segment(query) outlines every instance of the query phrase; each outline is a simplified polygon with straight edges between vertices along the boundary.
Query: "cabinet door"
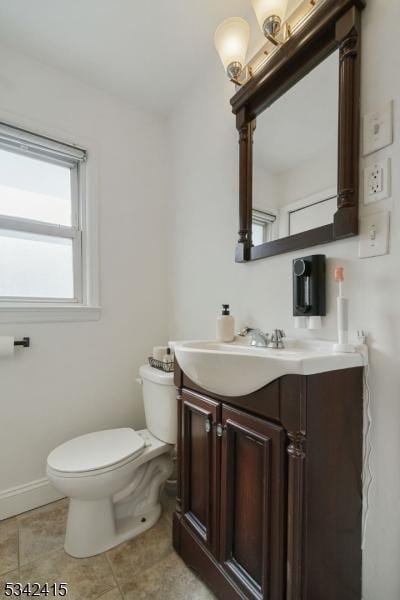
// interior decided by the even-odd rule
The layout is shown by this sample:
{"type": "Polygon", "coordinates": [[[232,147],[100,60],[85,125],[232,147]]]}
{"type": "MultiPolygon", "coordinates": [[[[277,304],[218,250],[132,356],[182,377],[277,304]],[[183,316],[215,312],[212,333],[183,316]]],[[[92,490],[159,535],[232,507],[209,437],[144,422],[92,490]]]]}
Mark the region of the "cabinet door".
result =
{"type": "Polygon", "coordinates": [[[222,414],[221,499],[221,523],[220,560],[224,568],[248,598],[255,599],[282,600],[284,587],[283,582],[284,552],[284,519],[285,507],[284,494],[285,438],[283,429],[273,424],[223,404],[222,414]]]}
{"type": "Polygon", "coordinates": [[[220,418],[221,407],[219,403],[200,395],[183,391],[182,405],[183,415],[182,422],[183,426],[182,453],[183,470],[182,475],[182,507],[184,519],[212,552],[216,555],[218,542],[217,529],[217,515],[219,488],[219,477],[220,463],[215,434],[215,427],[220,418]]]}

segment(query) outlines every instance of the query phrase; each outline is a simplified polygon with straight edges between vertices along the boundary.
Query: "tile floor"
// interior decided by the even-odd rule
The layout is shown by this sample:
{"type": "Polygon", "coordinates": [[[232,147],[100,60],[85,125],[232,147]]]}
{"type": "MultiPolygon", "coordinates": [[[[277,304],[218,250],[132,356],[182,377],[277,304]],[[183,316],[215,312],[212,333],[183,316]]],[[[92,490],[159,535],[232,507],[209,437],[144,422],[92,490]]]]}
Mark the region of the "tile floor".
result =
{"type": "Polygon", "coordinates": [[[186,567],[173,550],[171,543],[171,521],[174,499],[164,493],[163,500],[164,511],[161,518],[155,526],[139,536],[103,554],[87,559],[73,559],[63,551],[63,542],[67,513],[67,500],[62,500],[7,520],[0,522],[0,598],[4,599],[4,582],[50,582],[68,582],[68,600],[146,600],[151,599],[174,600],[188,599],[193,600],[211,600],[215,597],[202,582],[186,567]]]}

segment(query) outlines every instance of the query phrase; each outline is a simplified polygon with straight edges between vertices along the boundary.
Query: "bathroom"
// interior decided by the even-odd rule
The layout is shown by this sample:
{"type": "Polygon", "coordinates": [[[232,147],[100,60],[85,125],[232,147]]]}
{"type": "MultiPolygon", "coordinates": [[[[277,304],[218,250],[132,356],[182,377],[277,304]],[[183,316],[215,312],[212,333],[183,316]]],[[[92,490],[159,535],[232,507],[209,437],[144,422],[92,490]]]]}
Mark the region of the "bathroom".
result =
{"type": "MultiPolygon", "coordinates": [[[[67,583],[70,598],[114,600],[137,598],[236,598],[218,591],[179,558],[172,544],[171,514],[174,509],[173,486],[166,485],[162,494],[163,514],[151,529],[95,557],[73,558],[63,551],[68,502],[46,479],[46,460],[52,450],[72,439],[92,432],[122,428],[144,429],[146,424],[139,370],[157,346],[165,346],[169,341],[214,340],[221,305],[228,302],[235,321],[235,333],[245,326],[270,332],[279,327],[288,338],[337,341],[337,323],[335,267],[344,267],[344,294],[349,300],[349,336],[357,344],[357,330],[366,332],[369,352],[368,389],[364,390],[364,447],[362,536],[362,600],[400,600],[400,565],[399,386],[400,284],[396,278],[400,253],[399,162],[400,43],[399,39],[400,5],[397,0],[368,0],[361,12],[359,219],[375,213],[390,213],[389,239],[385,254],[359,259],[359,235],[242,262],[235,261],[240,216],[238,133],[230,100],[237,90],[225,74],[212,37],[220,22],[237,15],[250,23],[249,61],[265,43],[250,0],[135,3],[124,0],[85,0],[81,3],[45,0],[0,0],[0,124],[85,150],[86,212],[84,280],[86,304],[69,305],[0,300],[0,337],[30,340],[30,347],[16,347],[12,356],[0,358],[1,406],[0,471],[0,597],[5,596],[5,583],[67,583]],[[326,312],[319,330],[297,329],[293,317],[292,260],[317,254],[326,256],[326,312]],[[393,142],[364,157],[362,119],[391,105],[393,142]],[[364,205],[364,168],[391,159],[389,197],[364,205]]],[[[290,600],[344,600],[358,598],[344,590],[340,596],[327,595],[292,595],[290,600]]],[[[288,16],[302,3],[292,0],[287,7],[288,16]]],[[[346,0],[326,4],[351,5],[346,0]]]]}

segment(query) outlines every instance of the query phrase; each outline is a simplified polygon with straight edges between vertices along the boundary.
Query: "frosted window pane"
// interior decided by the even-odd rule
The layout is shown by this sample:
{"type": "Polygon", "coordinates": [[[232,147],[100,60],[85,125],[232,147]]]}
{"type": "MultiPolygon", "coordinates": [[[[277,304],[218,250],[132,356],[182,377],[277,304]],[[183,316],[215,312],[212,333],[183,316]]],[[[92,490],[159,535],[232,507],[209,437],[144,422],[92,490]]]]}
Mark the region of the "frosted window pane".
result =
{"type": "Polygon", "coordinates": [[[29,157],[0,149],[0,215],[31,219],[59,225],[71,226],[71,173],[70,168],[49,163],[29,157]]]}
{"type": "Polygon", "coordinates": [[[7,297],[54,298],[72,299],[74,295],[73,282],[73,253],[72,240],[39,235],[29,233],[0,230],[0,296],[7,297]]]}
{"type": "Polygon", "coordinates": [[[289,214],[289,223],[290,235],[292,235],[332,223],[335,214],[337,210],[337,199],[336,196],[334,197],[303,208],[289,214]]]}
{"type": "Polygon", "coordinates": [[[264,241],[264,228],[262,225],[256,224],[253,223],[252,230],[252,241],[254,245],[259,245],[263,243],[264,241]]]}

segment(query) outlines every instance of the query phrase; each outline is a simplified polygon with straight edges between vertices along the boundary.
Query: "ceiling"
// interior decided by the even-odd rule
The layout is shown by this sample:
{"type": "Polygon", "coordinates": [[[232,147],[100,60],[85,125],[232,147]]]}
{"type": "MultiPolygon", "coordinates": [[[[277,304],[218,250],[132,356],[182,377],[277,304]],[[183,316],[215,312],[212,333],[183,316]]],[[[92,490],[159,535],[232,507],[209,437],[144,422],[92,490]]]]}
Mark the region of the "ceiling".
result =
{"type": "MultiPolygon", "coordinates": [[[[0,41],[40,61],[61,69],[86,82],[117,95],[141,108],[159,113],[167,114],[189,86],[199,78],[199,73],[213,61],[219,61],[213,46],[213,34],[220,21],[229,16],[242,16],[250,20],[253,30],[259,34],[249,0],[160,0],[156,1],[146,0],[140,2],[133,0],[0,0],[0,41]]],[[[289,10],[300,1],[291,0],[289,10]]]]}
{"type": "Polygon", "coordinates": [[[145,0],[140,2],[132,0],[0,0],[0,41],[43,62],[64,70],[84,81],[106,90],[153,112],[168,113],[180,96],[198,76],[200,69],[212,60],[219,60],[213,47],[213,33],[219,22],[228,16],[236,15],[243,16],[249,11],[250,0],[145,0]]]}

